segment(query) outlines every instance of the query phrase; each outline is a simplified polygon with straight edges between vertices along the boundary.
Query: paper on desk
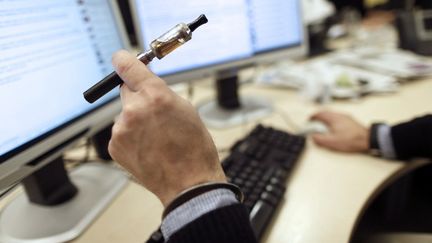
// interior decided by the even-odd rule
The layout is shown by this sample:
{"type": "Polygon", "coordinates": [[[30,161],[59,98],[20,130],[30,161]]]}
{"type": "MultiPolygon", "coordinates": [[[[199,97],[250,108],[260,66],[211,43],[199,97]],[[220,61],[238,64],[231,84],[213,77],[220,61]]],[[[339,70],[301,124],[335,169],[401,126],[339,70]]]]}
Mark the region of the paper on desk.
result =
{"type": "Polygon", "coordinates": [[[301,64],[297,64],[290,62],[285,62],[263,71],[257,76],[256,82],[262,84],[267,85],[280,86],[299,89],[302,96],[311,100],[318,100],[322,102],[327,102],[332,98],[357,98],[366,93],[386,93],[398,91],[399,86],[397,80],[393,77],[363,70],[356,68],[332,63],[332,58],[321,58],[321,59],[301,64]]]}
{"type": "Polygon", "coordinates": [[[298,89],[302,88],[310,77],[307,73],[306,74],[302,65],[298,65],[291,61],[285,61],[263,69],[260,69],[255,78],[255,82],[259,84],[271,86],[278,86],[290,88],[298,89]]]}
{"type": "Polygon", "coordinates": [[[333,4],[326,0],[304,0],[302,1],[303,7],[303,12],[304,22],[307,24],[313,24],[319,22],[320,22],[331,16],[336,12],[335,8],[333,4]]]}
{"type": "Polygon", "coordinates": [[[432,59],[417,55],[413,53],[396,49],[381,49],[371,47],[367,48],[358,48],[356,49],[339,51],[331,56],[332,62],[359,68],[386,75],[392,76],[401,80],[406,80],[425,77],[432,75],[432,59]]]}

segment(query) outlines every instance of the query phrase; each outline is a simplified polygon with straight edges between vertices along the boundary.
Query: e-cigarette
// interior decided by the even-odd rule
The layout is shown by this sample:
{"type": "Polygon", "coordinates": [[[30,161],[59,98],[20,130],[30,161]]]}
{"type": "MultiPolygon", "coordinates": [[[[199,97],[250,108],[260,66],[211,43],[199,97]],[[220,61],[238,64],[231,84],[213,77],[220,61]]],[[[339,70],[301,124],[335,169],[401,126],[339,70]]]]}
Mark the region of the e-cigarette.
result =
{"type": "MultiPolygon", "coordinates": [[[[177,25],[173,28],[152,42],[151,42],[149,50],[138,54],[137,58],[146,65],[150,63],[155,57],[159,59],[163,58],[176,49],[192,39],[192,32],[202,25],[207,23],[208,21],[205,15],[200,15],[196,20],[191,23],[187,24],[182,23],[177,25]]],[[[84,97],[89,103],[93,103],[116,87],[123,83],[123,82],[116,72],[113,72],[86,91],[84,93],[84,97]]]]}

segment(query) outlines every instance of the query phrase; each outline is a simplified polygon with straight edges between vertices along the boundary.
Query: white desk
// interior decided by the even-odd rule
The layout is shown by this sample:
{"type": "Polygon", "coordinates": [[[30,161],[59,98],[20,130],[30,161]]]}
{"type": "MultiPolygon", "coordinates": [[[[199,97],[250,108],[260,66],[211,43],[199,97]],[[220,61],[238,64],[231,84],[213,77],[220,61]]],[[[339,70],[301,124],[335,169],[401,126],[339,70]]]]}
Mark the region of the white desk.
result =
{"type": "MultiPolygon", "coordinates": [[[[309,141],[305,152],[298,164],[288,185],[285,199],[264,240],[270,243],[286,242],[295,243],[311,243],[322,242],[343,243],[348,242],[357,220],[370,198],[387,183],[420,164],[406,165],[402,163],[387,161],[365,155],[338,154],[317,147],[309,141]]],[[[129,243],[142,242],[159,226],[162,207],[156,198],[143,188],[131,182],[121,194],[81,237],[73,242],[79,243],[116,242],[129,243]]],[[[432,111],[432,80],[407,83],[398,94],[380,97],[367,97],[358,102],[339,102],[331,104],[326,108],[350,113],[357,119],[367,124],[373,121],[399,122],[432,111]]],[[[286,121],[287,116],[294,123],[302,125],[310,115],[322,107],[302,101],[295,92],[282,89],[263,88],[252,85],[244,85],[241,92],[246,95],[261,95],[273,100],[276,110],[273,115],[263,120],[264,124],[292,131],[292,127],[286,121]]],[[[228,148],[258,123],[254,122],[246,125],[224,130],[210,130],[219,149],[228,148]]],[[[212,97],[212,87],[200,83],[195,91],[196,96],[192,102],[196,103],[212,97]]]]}

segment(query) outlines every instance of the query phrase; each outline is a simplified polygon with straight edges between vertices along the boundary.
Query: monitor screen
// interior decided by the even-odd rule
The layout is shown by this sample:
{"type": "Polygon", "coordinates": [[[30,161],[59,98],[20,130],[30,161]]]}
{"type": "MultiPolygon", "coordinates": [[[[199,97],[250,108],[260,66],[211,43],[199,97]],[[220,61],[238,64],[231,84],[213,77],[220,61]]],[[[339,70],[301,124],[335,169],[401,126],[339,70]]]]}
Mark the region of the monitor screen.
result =
{"type": "Polygon", "coordinates": [[[156,61],[150,64],[153,71],[159,75],[167,75],[207,67],[213,65],[250,58],[256,55],[272,51],[301,45],[303,39],[300,0],[186,0],[182,1],[172,0],[157,1],[151,0],[135,0],[136,12],[138,22],[144,47],[148,47],[153,40],[178,23],[191,21],[201,14],[206,14],[210,22],[198,30],[193,35],[193,40],[169,55],[161,62],[156,61]]]}
{"type": "Polygon", "coordinates": [[[117,26],[112,7],[107,0],[63,0],[59,1],[45,0],[3,0],[0,7],[0,112],[2,116],[0,130],[0,162],[4,161],[9,157],[30,143],[34,142],[48,134],[52,131],[89,112],[107,103],[119,95],[116,90],[94,105],[89,105],[84,99],[82,93],[88,88],[112,71],[111,60],[112,53],[123,47],[120,31],[117,26]]]}

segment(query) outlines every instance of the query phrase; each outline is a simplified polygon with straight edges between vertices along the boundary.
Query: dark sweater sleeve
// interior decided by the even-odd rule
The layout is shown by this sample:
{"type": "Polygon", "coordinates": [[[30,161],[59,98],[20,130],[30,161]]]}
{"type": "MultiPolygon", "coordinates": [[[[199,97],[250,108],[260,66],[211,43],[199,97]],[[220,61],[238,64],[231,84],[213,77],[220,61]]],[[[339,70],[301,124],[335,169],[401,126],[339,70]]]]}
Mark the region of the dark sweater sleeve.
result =
{"type": "Polygon", "coordinates": [[[405,160],[415,158],[432,158],[432,115],[428,115],[423,117],[417,118],[411,121],[394,126],[391,130],[391,134],[394,146],[396,153],[398,159],[405,160]]]}
{"type": "Polygon", "coordinates": [[[252,230],[249,219],[249,215],[247,212],[245,207],[241,204],[235,204],[212,211],[202,216],[189,224],[171,236],[168,243],[257,243],[257,241],[252,230]]]}

